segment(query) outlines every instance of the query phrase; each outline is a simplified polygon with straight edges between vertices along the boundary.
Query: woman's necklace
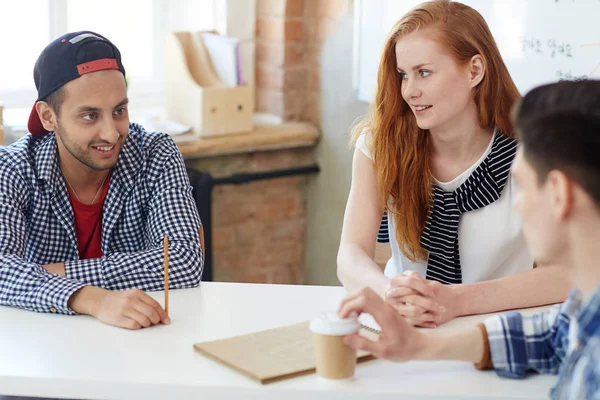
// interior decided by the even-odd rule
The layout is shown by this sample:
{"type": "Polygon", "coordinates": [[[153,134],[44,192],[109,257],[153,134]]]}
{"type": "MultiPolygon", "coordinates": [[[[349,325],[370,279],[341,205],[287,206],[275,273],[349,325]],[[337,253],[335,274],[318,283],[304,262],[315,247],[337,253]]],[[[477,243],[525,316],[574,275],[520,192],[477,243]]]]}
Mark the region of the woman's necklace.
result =
{"type": "MultiPolygon", "coordinates": [[[[104,184],[109,174],[107,174],[101,184],[98,190],[91,203],[88,204],[94,204],[103,187],[104,184]]],[[[63,176],[65,180],[71,189],[77,200],[81,203],[83,203],[77,194],[75,190],[65,175],[63,173],[63,176]]]]}

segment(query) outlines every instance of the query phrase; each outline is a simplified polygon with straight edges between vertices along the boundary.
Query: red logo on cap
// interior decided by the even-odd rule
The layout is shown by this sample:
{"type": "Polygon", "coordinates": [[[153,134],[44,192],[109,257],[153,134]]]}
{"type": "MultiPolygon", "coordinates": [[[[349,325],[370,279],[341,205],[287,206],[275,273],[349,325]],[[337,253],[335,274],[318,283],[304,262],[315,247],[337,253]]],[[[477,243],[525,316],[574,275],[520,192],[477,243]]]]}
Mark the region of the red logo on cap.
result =
{"type": "Polygon", "coordinates": [[[100,59],[77,65],[77,68],[80,75],[82,75],[93,72],[102,70],[113,69],[119,69],[118,64],[116,59],[110,58],[106,58],[104,59],[100,59]]]}

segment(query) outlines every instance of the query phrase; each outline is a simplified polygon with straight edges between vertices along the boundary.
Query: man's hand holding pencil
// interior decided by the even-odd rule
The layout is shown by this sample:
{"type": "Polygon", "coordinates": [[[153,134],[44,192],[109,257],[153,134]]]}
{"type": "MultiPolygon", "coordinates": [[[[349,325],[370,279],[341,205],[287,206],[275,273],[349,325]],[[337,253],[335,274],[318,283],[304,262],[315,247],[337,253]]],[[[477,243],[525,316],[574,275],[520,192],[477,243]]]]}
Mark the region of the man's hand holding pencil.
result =
{"type": "Polygon", "coordinates": [[[81,314],[91,315],[106,324],[133,330],[149,327],[160,323],[169,324],[170,320],[168,313],[168,290],[169,286],[168,271],[168,238],[165,234],[163,243],[164,257],[164,285],[165,295],[164,308],[153,298],[141,290],[135,289],[124,291],[111,291],[92,286],[87,286],[77,291],[69,300],[69,307],[81,314]]]}
{"type": "Polygon", "coordinates": [[[91,315],[106,324],[129,329],[138,329],[158,324],[158,323],[169,324],[170,320],[167,313],[156,300],[141,290],[135,289],[124,291],[111,291],[91,286],[86,286],[78,291],[71,297],[69,306],[78,313],[91,315]]]}

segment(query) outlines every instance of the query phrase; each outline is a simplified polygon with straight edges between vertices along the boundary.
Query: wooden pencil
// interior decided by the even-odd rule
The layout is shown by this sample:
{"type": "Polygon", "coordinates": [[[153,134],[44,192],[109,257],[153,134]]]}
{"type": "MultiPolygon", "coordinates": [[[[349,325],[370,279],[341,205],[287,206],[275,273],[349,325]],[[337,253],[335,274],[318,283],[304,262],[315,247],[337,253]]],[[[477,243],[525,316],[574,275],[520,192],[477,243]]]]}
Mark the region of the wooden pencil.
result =
{"type": "Polygon", "coordinates": [[[164,309],[168,314],[169,308],[168,298],[169,286],[169,271],[168,248],[168,238],[166,234],[164,237],[164,309]]]}
{"type": "Polygon", "coordinates": [[[205,249],[204,238],[204,234],[203,225],[200,225],[199,230],[199,237],[201,248],[202,253],[202,257],[205,258],[205,249]]]}

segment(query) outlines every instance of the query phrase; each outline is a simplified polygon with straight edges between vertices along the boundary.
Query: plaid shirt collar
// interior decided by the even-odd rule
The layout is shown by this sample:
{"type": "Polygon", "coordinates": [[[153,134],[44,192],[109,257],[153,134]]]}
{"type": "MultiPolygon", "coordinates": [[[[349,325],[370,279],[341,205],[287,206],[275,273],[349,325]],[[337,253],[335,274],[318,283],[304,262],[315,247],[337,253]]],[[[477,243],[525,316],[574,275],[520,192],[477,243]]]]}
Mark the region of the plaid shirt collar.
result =
{"type": "MultiPolygon", "coordinates": [[[[140,125],[134,123],[130,123],[128,137],[124,143],[115,166],[114,166],[111,178],[111,182],[119,182],[127,191],[133,187],[136,177],[142,165],[143,157],[139,145],[135,142],[140,138],[131,134],[141,134],[143,129],[140,125]]],[[[50,133],[39,139],[40,141],[36,149],[35,160],[38,170],[38,177],[45,182],[45,186],[53,193],[62,188],[56,185],[63,180],[58,161],[58,155],[55,133],[50,133]]]]}

